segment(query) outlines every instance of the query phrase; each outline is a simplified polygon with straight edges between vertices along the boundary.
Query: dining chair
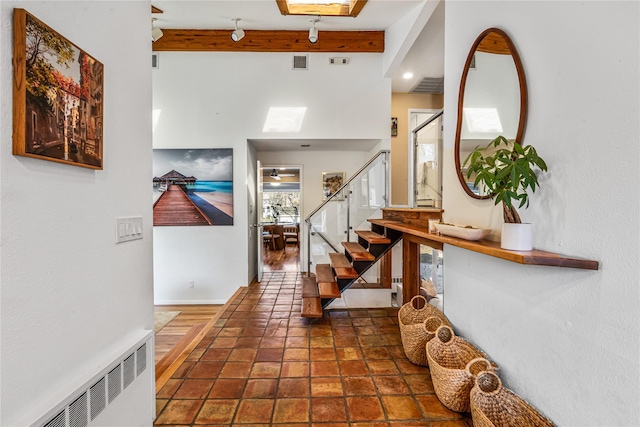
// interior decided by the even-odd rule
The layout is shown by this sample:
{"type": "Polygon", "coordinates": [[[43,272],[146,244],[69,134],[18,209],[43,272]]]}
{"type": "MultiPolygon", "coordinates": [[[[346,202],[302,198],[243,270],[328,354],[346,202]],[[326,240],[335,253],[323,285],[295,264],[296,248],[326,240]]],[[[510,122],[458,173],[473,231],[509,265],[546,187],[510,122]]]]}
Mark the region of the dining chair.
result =
{"type": "Polygon", "coordinates": [[[281,237],[277,234],[274,234],[274,227],[276,226],[271,225],[267,225],[263,227],[263,237],[262,235],[264,245],[268,248],[269,247],[269,243],[271,244],[271,248],[275,251],[275,242],[276,238],[281,237]]]}
{"type": "Polygon", "coordinates": [[[291,242],[296,244],[296,246],[299,246],[299,224],[296,224],[292,225],[285,225],[283,229],[284,241],[286,246],[286,243],[291,242]]]}

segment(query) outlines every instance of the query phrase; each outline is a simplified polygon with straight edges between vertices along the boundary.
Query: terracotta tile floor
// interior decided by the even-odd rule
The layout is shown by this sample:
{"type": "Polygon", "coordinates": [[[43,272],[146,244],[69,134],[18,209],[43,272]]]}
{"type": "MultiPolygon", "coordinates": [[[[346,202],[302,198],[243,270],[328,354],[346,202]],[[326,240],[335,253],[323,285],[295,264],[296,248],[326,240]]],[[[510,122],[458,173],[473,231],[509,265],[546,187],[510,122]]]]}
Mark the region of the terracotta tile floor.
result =
{"type": "Polygon", "coordinates": [[[156,426],[182,425],[303,426],[399,426],[472,427],[469,414],[460,414],[447,410],[435,396],[428,369],[414,365],[404,357],[397,320],[397,308],[333,310],[325,312],[324,319],[311,320],[300,317],[301,293],[301,274],[294,272],[266,272],[262,282],[244,291],[233,301],[214,327],[158,393],[156,426]]]}

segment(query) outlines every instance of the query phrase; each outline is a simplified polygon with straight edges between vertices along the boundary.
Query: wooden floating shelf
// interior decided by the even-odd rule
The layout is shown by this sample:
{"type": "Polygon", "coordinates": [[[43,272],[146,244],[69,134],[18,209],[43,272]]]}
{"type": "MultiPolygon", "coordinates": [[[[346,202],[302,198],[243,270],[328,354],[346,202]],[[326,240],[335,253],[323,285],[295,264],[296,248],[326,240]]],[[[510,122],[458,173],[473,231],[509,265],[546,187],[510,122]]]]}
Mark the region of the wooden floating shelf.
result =
{"type": "Polygon", "coordinates": [[[430,241],[447,244],[513,262],[530,265],[539,265],[599,270],[599,261],[565,256],[556,253],[538,250],[526,251],[517,251],[502,249],[499,242],[485,240],[471,241],[453,237],[429,233],[427,228],[413,224],[409,224],[387,219],[369,219],[371,223],[386,227],[430,241]]]}

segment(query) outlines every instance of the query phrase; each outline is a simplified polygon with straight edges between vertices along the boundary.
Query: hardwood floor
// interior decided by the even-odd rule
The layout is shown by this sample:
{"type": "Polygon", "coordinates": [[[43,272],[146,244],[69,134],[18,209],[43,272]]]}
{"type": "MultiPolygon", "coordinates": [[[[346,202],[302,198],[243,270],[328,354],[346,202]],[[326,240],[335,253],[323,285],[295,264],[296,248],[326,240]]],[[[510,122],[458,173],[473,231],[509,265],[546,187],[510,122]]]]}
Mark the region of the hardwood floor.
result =
{"type": "Polygon", "coordinates": [[[173,319],[155,335],[155,361],[156,363],[174,347],[195,325],[209,322],[213,316],[217,314],[223,306],[221,305],[165,305],[161,306],[155,306],[154,310],[157,312],[162,311],[180,311],[180,314],[173,319]]]}
{"type": "Polygon", "coordinates": [[[290,243],[285,246],[285,250],[279,250],[265,249],[263,253],[264,271],[268,272],[279,271],[300,271],[300,260],[299,247],[294,244],[290,243]]]}

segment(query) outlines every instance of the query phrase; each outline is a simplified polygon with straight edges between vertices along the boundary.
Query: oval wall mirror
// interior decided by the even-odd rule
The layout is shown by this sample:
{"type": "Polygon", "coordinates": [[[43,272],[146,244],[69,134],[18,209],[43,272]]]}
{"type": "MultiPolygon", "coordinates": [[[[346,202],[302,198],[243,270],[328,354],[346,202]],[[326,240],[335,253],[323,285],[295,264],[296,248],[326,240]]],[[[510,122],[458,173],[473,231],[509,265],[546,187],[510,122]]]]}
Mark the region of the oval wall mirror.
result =
{"type": "Polygon", "coordinates": [[[465,64],[460,85],[456,134],[454,153],[455,165],[459,180],[466,193],[473,198],[484,199],[490,197],[484,189],[473,186],[475,177],[468,178],[463,166],[464,159],[478,146],[484,146],[501,134],[510,141],[515,140],[522,144],[526,119],[527,90],[523,66],[513,43],[505,32],[496,28],[491,28],[484,31],[475,41],[470,51],[465,64]]]}

